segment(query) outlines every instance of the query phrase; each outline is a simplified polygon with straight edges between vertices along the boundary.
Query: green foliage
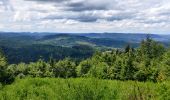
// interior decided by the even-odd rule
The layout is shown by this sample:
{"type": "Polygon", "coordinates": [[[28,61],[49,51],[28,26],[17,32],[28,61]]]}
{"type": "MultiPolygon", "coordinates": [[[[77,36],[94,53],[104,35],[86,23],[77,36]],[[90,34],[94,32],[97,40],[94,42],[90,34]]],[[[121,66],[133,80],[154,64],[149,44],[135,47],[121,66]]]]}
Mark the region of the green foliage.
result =
{"type": "Polygon", "coordinates": [[[162,56],[165,51],[165,49],[162,44],[159,43],[155,41],[148,37],[147,39],[142,41],[140,46],[138,50],[138,57],[140,57],[140,60],[149,60],[155,58],[162,58],[159,56],[162,56]]]}
{"type": "Polygon", "coordinates": [[[52,77],[53,76],[52,69],[50,65],[51,64],[49,64],[45,62],[41,59],[35,63],[30,63],[28,66],[28,74],[32,76],[33,77],[52,77]]]}
{"type": "MultiPolygon", "coordinates": [[[[28,64],[24,63],[15,64],[7,65],[5,57],[1,54],[0,56],[1,62],[0,61],[1,71],[1,78],[5,79],[7,81],[6,79],[15,78],[23,78],[27,76],[36,77],[59,77],[63,78],[78,77],[93,77],[101,79],[110,79],[114,80],[114,79],[123,81],[128,80],[146,81],[161,82],[170,79],[170,50],[166,50],[160,43],[156,42],[148,37],[147,39],[142,41],[140,47],[135,49],[131,48],[131,46],[127,45],[124,50],[120,49],[110,51],[100,52],[99,51],[95,53],[92,57],[87,59],[80,62],[78,62],[70,58],[66,58],[62,60],[57,61],[51,56],[49,61],[44,60],[40,59],[38,61],[29,63],[28,64]]],[[[81,51],[83,49],[90,49],[86,46],[82,47],[78,46],[74,46],[73,48],[81,51]]]]}
{"type": "Polygon", "coordinates": [[[7,64],[6,58],[3,54],[2,51],[0,51],[0,82],[5,82],[6,84],[6,81],[7,79],[6,80],[7,76],[6,70],[7,64]]]}
{"type": "Polygon", "coordinates": [[[142,41],[141,44],[140,48],[137,49],[136,57],[135,66],[137,66],[137,70],[138,70],[135,75],[135,78],[140,81],[144,81],[148,80],[153,81],[159,81],[157,80],[158,78],[158,74],[161,68],[160,69],[160,64],[163,58],[162,59],[164,52],[165,54],[165,49],[160,43],[156,42],[148,37],[147,39],[142,41]]]}
{"type": "Polygon", "coordinates": [[[160,70],[159,68],[160,72],[159,75],[161,76],[161,80],[170,79],[170,51],[168,48],[168,51],[163,55],[163,59],[160,65],[160,70]]]}
{"type": "MultiPolygon", "coordinates": [[[[170,77],[170,50],[163,47],[160,43],[156,42],[148,37],[147,39],[142,41],[140,47],[135,49],[128,45],[124,50],[120,49],[102,52],[97,52],[90,58],[80,61],[80,62],[74,59],[68,58],[61,60],[56,60],[54,56],[51,56],[49,61],[41,59],[35,62],[26,63],[12,64],[8,65],[6,58],[1,52],[0,55],[0,83],[0,99],[5,100],[13,100],[14,98],[18,100],[22,99],[27,100],[33,99],[40,100],[112,100],[116,99],[121,100],[169,100],[170,87],[169,83],[170,77]],[[17,80],[11,85],[5,86],[2,85],[13,82],[14,78],[17,80]],[[85,78],[81,78],[73,79],[70,77],[87,77],[85,78]],[[111,79],[109,80],[99,80],[101,79],[111,79]],[[122,80],[120,81],[112,81],[114,80],[122,80]],[[34,77],[32,78],[26,78],[28,77],[34,77]],[[55,79],[51,78],[54,77],[55,79]],[[143,82],[136,82],[141,81],[143,82]]],[[[76,46],[71,47],[79,51],[76,55],[71,56],[79,56],[81,51],[83,55],[87,53],[82,50],[88,51],[89,48],[85,46],[76,46]]],[[[44,48],[49,50],[51,48],[44,48]]],[[[62,51],[66,53],[66,51],[62,51]]]]}
{"type": "Polygon", "coordinates": [[[169,82],[159,83],[155,83],[147,82],[143,83],[131,81],[127,81],[123,82],[119,81],[101,80],[93,78],[79,78],[71,79],[73,78],[68,79],[64,79],[56,78],[55,79],[51,78],[27,78],[25,79],[17,80],[11,85],[6,86],[1,89],[0,90],[0,99],[3,100],[33,100],[31,99],[38,100],[168,100],[170,99],[169,94],[170,96],[170,87],[169,82]]]}
{"type": "Polygon", "coordinates": [[[44,59],[45,61],[49,61],[51,56],[57,60],[57,61],[66,58],[64,57],[69,57],[73,58],[77,60],[85,59],[91,57],[94,52],[94,49],[89,46],[80,45],[71,47],[53,46],[49,45],[35,44],[32,45],[19,47],[18,48],[12,47],[2,47],[3,50],[5,54],[8,58],[9,63],[12,64],[14,63],[17,64],[21,62],[28,63],[32,62],[36,62],[40,57],[44,59]]]}
{"type": "Polygon", "coordinates": [[[66,78],[71,77],[76,77],[76,66],[75,62],[71,61],[69,58],[65,58],[67,59],[61,60],[54,65],[54,69],[53,70],[55,77],[62,77],[66,78]]]}
{"type": "Polygon", "coordinates": [[[135,50],[128,45],[123,52],[123,50],[121,50],[101,53],[97,53],[90,59],[89,59],[88,63],[83,61],[78,67],[79,73],[83,73],[82,72],[84,66],[85,73],[88,73],[88,75],[99,78],[108,79],[127,80],[149,81],[154,81],[154,82],[162,80],[164,80],[169,76],[165,75],[167,76],[163,75],[166,73],[167,75],[170,71],[164,72],[166,71],[162,69],[166,69],[162,64],[162,60],[168,58],[163,57],[163,56],[165,52],[165,48],[159,43],[154,41],[148,37],[147,39],[141,42],[141,46],[135,50]],[[87,67],[88,68],[88,72],[87,72],[86,68],[87,67]],[[86,66],[87,64],[88,66],[88,67],[86,66]],[[90,71],[89,69],[90,67],[90,71]]]}
{"type": "Polygon", "coordinates": [[[105,62],[95,62],[91,63],[93,64],[88,73],[89,78],[90,77],[94,77],[98,78],[105,79],[107,78],[107,74],[108,66],[105,62]]]}
{"type": "Polygon", "coordinates": [[[0,68],[1,68],[7,65],[7,61],[5,56],[4,55],[0,49],[0,68]]]}
{"type": "Polygon", "coordinates": [[[77,73],[78,76],[82,77],[87,76],[87,75],[89,71],[92,66],[91,60],[90,59],[86,59],[88,60],[85,60],[81,62],[80,63],[77,67],[76,69],[77,73]]]}

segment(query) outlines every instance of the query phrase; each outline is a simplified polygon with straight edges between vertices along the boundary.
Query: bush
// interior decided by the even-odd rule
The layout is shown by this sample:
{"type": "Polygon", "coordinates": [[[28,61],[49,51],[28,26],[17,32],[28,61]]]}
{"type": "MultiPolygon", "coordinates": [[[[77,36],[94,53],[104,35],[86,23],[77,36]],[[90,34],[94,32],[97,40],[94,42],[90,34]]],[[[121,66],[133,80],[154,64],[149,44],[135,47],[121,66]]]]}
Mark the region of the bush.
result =
{"type": "Polygon", "coordinates": [[[32,99],[37,100],[168,100],[170,99],[169,95],[170,91],[170,82],[159,83],[155,83],[147,82],[146,83],[130,81],[123,81],[125,82],[117,81],[103,80],[92,78],[80,78],[72,79],[74,78],[68,79],[48,78],[27,78],[25,79],[18,79],[12,84],[4,87],[0,89],[0,99],[3,100],[13,100],[15,97],[15,100],[28,100],[32,99]]]}

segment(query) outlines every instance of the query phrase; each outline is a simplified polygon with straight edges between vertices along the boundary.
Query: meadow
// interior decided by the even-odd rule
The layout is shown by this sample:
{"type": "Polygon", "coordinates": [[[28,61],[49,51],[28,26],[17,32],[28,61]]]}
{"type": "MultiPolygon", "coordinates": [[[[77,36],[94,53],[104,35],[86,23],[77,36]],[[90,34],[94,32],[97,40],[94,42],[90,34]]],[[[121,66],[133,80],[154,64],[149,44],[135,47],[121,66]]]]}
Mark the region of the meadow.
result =
{"type": "Polygon", "coordinates": [[[169,100],[170,98],[170,82],[168,81],[167,81],[160,83],[147,82],[127,81],[106,80],[103,80],[95,78],[71,78],[67,79],[57,78],[26,78],[22,79],[16,79],[14,83],[10,85],[0,86],[0,100],[169,100]]]}

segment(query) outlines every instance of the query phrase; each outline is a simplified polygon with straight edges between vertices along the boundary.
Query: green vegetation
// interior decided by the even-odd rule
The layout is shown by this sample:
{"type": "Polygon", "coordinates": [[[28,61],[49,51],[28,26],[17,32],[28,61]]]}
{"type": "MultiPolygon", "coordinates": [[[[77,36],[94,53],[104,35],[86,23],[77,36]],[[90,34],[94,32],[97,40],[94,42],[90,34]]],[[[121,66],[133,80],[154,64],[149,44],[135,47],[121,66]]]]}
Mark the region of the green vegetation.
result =
{"type": "MultiPolygon", "coordinates": [[[[128,46],[123,50],[115,50],[104,52],[97,52],[90,58],[83,60],[80,62],[78,62],[70,58],[66,58],[62,60],[57,61],[51,57],[49,61],[45,61],[44,59],[40,59],[36,62],[31,62],[27,64],[26,63],[12,64],[7,65],[6,61],[4,56],[1,56],[2,60],[1,62],[2,64],[2,71],[6,73],[10,76],[10,80],[16,78],[16,77],[20,77],[22,78],[27,76],[36,77],[59,77],[63,78],[76,77],[93,77],[101,79],[123,80],[121,81],[128,80],[147,81],[158,82],[166,80],[168,80],[170,76],[170,66],[169,62],[170,58],[170,54],[168,49],[164,48],[164,46],[159,43],[154,41],[148,37],[147,39],[142,41],[140,47],[136,49],[131,48],[130,45],[126,45],[128,46]]],[[[86,50],[87,48],[86,47],[82,47],[82,49],[86,50]]],[[[81,47],[76,47],[74,48],[78,49],[81,47]]]]}
{"type": "Polygon", "coordinates": [[[94,49],[88,46],[83,45],[79,45],[71,47],[52,46],[50,45],[34,45],[36,44],[28,46],[23,46],[18,48],[2,47],[2,49],[7,57],[10,64],[16,63],[15,64],[22,62],[26,63],[33,62],[34,62],[42,58],[46,61],[50,60],[50,57],[56,58],[54,59],[58,61],[67,57],[73,58],[75,60],[79,60],[77,61],[88,58],[92,56],[94,52],[94,49]]]}
{"type": "MultiPolygon", "coordinates": [[[[2,33],[0,31],[0,48],[1,48],[8,59],[8,63],[12,64],[14,63],[16,64],[22,62],[28,63],[37,61],[40,57],[44,59],[47,62],[52,55],[56,60],[60,60],[66,58],[64,57],[69,57],[78,60],[80,60],[88,58],[92,56],[94,50],[92,49],[107,50],[111,48],[122,48],[129,43],[130,43],[132,47],[138,47],[140,43],[140,41],[146,37],[146,34],[118,34],[114,33],[108,34],[109,33],[101,34],[69,34],[39,33],[12,33],[8,32],[2,33]],[[77,46],[81,47],[79,48],[81,49],[77,49],[77,46]],[[83,48],[88,48],[86,49],[83,48]]],[[[168,42],[169,44],[169,36],[163,36],[151,34],[151,37],[157,40],[162,42],[166,46],[168,42]]]]}
{"type": "Polygon", "coordinates": [[[5,75],[6,74],[5,70],[6,68],[5,67],[7,64],[5,56],[0,52],[0,81],[4,81],[5,75]]]}
{"type": "MultiPolygon", "coordinates": [[[[2,99],[9,100],[14,98],[19,99],[43,99],[47,100],[50,99],[79,100],[99,100],[97,99],[105,100],[120,99],[124,100],[128,99],[133,100],[153,100],[162,100],[166,100],[170,99],[169,95],[170,91],[170,85],[168,85],[170,80],[170,49],[165,47],[161,44],[153,40],[149,36],[144,40],[143,40],[138,48],[133,48],[128,44],[124,49],[120,49],[102,52],[96,52],[92,57],[79,61],[68,57],[59,61],[52,57],[48,60],[42,58],[35,62],[25,63],[21,62],[17,64],[8,64],[6,58],[4,54],[0,53],[0,81],[2,85],[0,85],[0,96],[2,99]]],[[[74,46],[74,48],[83,52],[89,49],[88,46],[74,46]]],[[[66,53],[68,51],[63,51],[66,53]]]]}
{"type": "Polygon", "coordinates": [[[24,79],[17,79],[12,85],[8,85],[0,89],[0,99],[3,100],[32,100],[169,100],[170,96],[170,82],[159,83],[155,83],[147,82],[143,83],[131,81],[121,82],[122,81],[101,80],[93,78],[89,78],[85,79],[84,78],[80,78],[72,79],[74,78],[69,79],[47,78],[28,78],[24,79]]]}

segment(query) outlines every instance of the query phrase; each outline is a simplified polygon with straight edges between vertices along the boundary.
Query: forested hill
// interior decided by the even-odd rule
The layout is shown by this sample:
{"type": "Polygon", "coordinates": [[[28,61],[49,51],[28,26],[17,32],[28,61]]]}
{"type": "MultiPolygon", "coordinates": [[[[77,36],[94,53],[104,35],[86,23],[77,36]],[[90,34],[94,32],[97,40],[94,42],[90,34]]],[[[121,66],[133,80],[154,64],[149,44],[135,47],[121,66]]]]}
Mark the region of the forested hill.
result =
{"type": "MultiPolygon", "coordinates": [[[[141,34],[119,33],[31,33],[27,32],[23,33],[16,33],[4,32],[6,33],[1,32],[0,35],[0,46],[2,46],[2,45],[11,47],[12,46],[22,46],[34,44],[42,44],[58,46],[65,46],[70,47],[72,46],[84,44],[87,45],[99,47],[108,47],[117,48],[121,48],[129,44],[134,45],[132,46],[137,47],[141,41],[142,40],[146,38],[147,34],[141,34]]],[[[165,35],[149,34],[150,37],[155,40],[164,43],[166,46],[170,41],[170,35],[165,35]]]]}
{"type": "Polygon", "coordinates": [[[84,36],[92,38],[109,38],[117,40],[131,41],[134,42],[132,41],[136,42],[134,41],[138,42],[136,41],[140,42],[141,40],[146,38],[146,35],[148,35],[153,39],[159,41],[166,42],[164,41],[169,41],[170,37],[170,35],[163,35],[153,34],[139,33],[88,33],[86,34],[79,34],[80,36],[84,36]]]}
{"type": "MultiPolygon", "coordinates": [[[[112,48],[123,48],[128,44],[129,44],[133,47],[138,47],[141,41],[142,40],[146,38],[147,34],[134,34],[114,33],[83,33],[53,33],[28,33],[30,32],[19,33],[1,32],[0,35],[0,47],[4,52],[8,59],[9,63],[29,62],[36,61],[40,58],[47,60],[52,56],[53,57],[57,60],[58,60],[62,59],[66,57],[70,57],[78,60],[85,59],[91,56],[92,56],[96,49],[102,50],[106,50],[112,48]]],[[[170,36],[150,34],[150,37],[157,41],[161,42],[168,47],[168,43],[170,43],[170,36]]]]}

